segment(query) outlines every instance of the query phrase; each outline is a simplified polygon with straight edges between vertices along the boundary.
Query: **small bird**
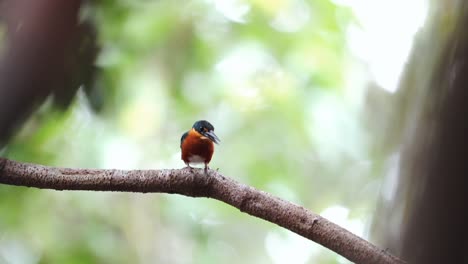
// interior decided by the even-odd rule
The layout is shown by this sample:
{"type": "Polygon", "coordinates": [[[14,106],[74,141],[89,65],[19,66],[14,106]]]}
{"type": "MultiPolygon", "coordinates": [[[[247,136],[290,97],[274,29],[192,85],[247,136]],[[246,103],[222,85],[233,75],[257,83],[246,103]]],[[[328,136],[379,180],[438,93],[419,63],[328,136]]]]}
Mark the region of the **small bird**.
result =
{"type": "Polygon", "coordinates": [[[211,161],[214,151],[214,143],[219,144],[220,140],[219,139],[214,132],[214,128],[212,124],[205,120],[200,120],[194,123],[193,127],[182,135],[180,144],[181,150],[181,158],[190,169],[190,163],[204,163],[205,167],[205,172],[207,171],[209,162],[211,161]]]}

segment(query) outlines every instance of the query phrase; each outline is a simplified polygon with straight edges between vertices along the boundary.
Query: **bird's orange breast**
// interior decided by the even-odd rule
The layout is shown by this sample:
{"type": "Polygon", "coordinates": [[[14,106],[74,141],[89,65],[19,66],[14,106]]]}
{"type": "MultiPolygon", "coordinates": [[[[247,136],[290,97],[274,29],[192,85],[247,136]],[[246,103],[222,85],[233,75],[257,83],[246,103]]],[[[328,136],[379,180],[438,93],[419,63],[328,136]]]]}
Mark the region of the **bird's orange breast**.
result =
{"type": "Polygon", "coordinates": [[[211,160],[214,150],[214,143],[209,139],[203,136],[192,128],[188,133],[187,137],[183,141],[181,145],[182,155],[182,160],[187,163],[203,163],[208,164],[211,160]]]}

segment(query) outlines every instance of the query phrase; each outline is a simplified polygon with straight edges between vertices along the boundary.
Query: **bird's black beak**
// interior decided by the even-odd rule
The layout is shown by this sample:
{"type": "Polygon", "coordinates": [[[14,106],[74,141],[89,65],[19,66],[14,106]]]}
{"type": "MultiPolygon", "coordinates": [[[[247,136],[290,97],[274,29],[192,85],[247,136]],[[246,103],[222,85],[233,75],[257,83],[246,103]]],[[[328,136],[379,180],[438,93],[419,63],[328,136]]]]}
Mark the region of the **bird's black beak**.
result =
{"type": "Polygon", "coordinates": [[[207,137],[212,141],[217,144],[221,143],[220,142],[219,138],[218,138],[214,132],[215,131],[206,131],[208,132],[204,132],[203,135],[207,137]]]}

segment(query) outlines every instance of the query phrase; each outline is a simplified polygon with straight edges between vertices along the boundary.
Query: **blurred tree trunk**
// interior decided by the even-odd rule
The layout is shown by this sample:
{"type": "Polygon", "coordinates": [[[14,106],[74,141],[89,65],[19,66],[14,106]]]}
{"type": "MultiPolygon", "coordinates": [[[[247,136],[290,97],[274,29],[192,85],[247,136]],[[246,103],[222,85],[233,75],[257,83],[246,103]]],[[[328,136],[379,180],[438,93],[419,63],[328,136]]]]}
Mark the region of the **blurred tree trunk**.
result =
{"type": "Polygon", "coordinates": [[[54,103],[62,108],[68,106],[77,90],[82,85],[89,86],[93,79],[93,74],[95,70],[94,63],[97,53],[95,29],[93,25],[79,20],[79,12],[82,0],[37,0],[33,1],[21,0],[0,0],[0,21],[6,28],[5,39],[1,39],[0,66],[0,144],[7,141],[14,131],[35,109],[50,94],[54,94],[54,103]]]}
{"type": "Polygon", "coordinates": [[[398,152],[400,156],[396,166],[398,173],[397,183],[392,200],[381,201],[383,209],[378,212],[374,225],[374,233],[395,253],[411,263],[468,263],[467,253],[468,245],[468,106],[468,35],[465,30],[468,26],[468,5],[462,1],[443,1],[435,4],[429,23],[418,37],[393,107],[397,106],[389,123],[396,135],[388,135],[387,146],[395,146],[394,142],[403,142],[402,146],[392,149],[387,147],[387,153],[398,152]]]}

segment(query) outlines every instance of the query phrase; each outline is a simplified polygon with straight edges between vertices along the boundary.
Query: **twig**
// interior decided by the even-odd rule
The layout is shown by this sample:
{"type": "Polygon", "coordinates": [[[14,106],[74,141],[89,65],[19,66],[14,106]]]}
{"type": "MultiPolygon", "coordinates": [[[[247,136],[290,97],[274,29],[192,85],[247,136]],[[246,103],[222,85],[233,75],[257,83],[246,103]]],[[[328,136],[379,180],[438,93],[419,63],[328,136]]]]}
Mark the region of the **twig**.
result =
{"type": "Polygon", "coordinates": [[[126,192],[157,193],[174,193],[192,197],[206,197],[220,200],[237,208],[241,211],[276,224],[318,243],[328,248],[355,263],[405,263],[405,262],[322,217],[302,207],[235,181],[214,170],[209,171],[208,177],[202,169],[175,169],[153,170],[115,170],[58,168],[18,162],[6,159],[0,157],[0,183],[13,185],[60,190],[118,191],[126,192]]]}

